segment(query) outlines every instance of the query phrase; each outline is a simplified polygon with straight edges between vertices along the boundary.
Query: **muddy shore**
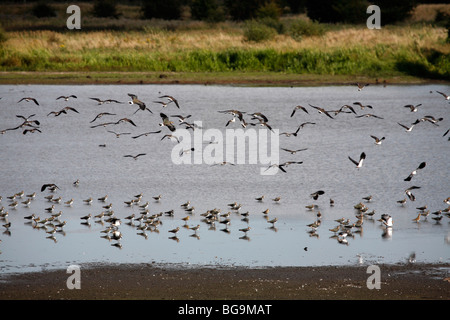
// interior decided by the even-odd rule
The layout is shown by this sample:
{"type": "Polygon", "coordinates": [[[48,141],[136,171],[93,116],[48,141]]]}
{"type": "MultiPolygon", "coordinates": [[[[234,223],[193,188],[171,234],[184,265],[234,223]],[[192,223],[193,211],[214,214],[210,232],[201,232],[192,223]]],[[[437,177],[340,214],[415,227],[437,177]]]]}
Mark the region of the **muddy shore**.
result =
{"type": "Polygon", "coordinates": [[[157,266],[150,264],[138,264],[124,265],[100,265],[80,266],[80,289],[67,289],[67,279],[72,275],[63,270],[55,270],[32,273],[6,275],[0,276],[0,300],[57,300],[61,299],[78,300],[117,300],[128,299],[139,300],[143,299],[156,300],[220,300],[224,299],[241,300],[308,300],[312,299],[381,300],[450,300],[450,266],[446,264],[420,264],[380,265],[380,289],[368,289],[367,282],[372,273],[368,273],[367,266],[332,266],[310,267],[231,268],[203,267],[157,266]]]}

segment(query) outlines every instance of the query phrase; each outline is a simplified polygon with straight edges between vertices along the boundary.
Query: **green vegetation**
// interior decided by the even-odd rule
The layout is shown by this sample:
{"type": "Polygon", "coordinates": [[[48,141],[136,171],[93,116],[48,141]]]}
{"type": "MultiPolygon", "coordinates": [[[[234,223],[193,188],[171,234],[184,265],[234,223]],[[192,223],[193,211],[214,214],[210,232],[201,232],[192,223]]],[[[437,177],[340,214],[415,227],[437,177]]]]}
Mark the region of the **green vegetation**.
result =
{"type": "MultiPolygon", "coordinates": [[[[109,79],[115,75],[123,77],[123,72],[134,73],[133,81],[147,73],[144,81],[177,81],[174,76],[186,81],[190,78],[196,81],[219,82],[224,79],[238,81],[245,79],[260,79],[294,82],[298,79],[349,79],[365,78],[376,79],[417,79],[450,80],[450,48],[447,43],[448,35],[447,19],[450,6],[446,5],[433,7],[437,21],[422,22],[385,26],[380,30],[368,30],[365,25],[327,24],[310,20],[304,15],[279,16],[280,12],[274,2],[267,2],[255,12],[256,18],[241,22],[221,20],[220,1],[210,0],[193,0],[193,4],[197,3],[197,15],[207,17],[211,11],[216,13],[220,22],[185,19],[178,20],[142,19],[140,10],[135,6],[121,5],[114,1],[109,0],[80,5],[83,14],[82,29],[78,31],[70,31],[63,27],[58,29],[58,25],[65,25],[65,8],[63,4],[51,4],[57,12],[57,17],[23,19],[19,26],[16,19],[5,20],[0,33],[0,72],[35,72],[41,75],[49,71],[53,78],[59,72],[82,73],[76,80],[89,79],[83,73],[109,73],[104,78],[96,75],[95,79],[109,79]],[[111,18],[95,18],[103,13],[111,18]],[[206,11],[201,10],[203,4],[209,4],[206,11]]],[[[11,18],[26,14],[34,5],[11,7],[0,4],[0,10],[9,11],[11,18]]],[[[411,19],[421,16],[430,17],[429,6],[417,9],[411,19]]],[[[164,1],[169,5],[180,1],[164,1]]]]}

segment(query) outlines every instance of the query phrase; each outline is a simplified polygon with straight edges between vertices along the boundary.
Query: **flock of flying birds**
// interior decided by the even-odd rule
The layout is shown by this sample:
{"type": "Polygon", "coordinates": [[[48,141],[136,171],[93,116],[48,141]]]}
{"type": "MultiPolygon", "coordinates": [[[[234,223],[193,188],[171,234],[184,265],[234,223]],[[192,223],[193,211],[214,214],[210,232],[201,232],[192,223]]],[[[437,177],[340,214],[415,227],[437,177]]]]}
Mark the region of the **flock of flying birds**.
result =
{"type": "MultiPolygon", "coordinates": [[[[115,241],[112,245],[121,248],[122,233],[119,229],[122,220],[127,220],[127,224],[135,227],[139,235],[148,238],[147,232],[159,232],[158,227],[163,223],[161,216],[174,216],[174,210],[154,214],[150,214],[148,201],[142,204],[142,193],[123,203],[127,206],[139,208],[140,212],[121,218],[115,217],[112,203],[103,205],[100,214],[89,214],[80,218],[82,224],[89,225],[91,220],[108,226],[100,233],[102,238],[115,241]]],[[[56,241],[55,234],[64,232],[65,221],[61,221],[62,210],[56,213],[56,205],[63,203],[71,207],[74,202],[73,198],[63,202],[61,196],[56,198],[54,194],[60,189],[55,183],[43,184],[40,192],[48,190],[52,193],[44,198],[52,205],[44,210],[52,216],[43,218],[35,214],[24,217],[34,228],[44,229],[50,239],[56,241]]],[[[215,228],[216,223],[224,226],[223,231],[230,234],[231,215],[238,215],[248,226],[238,230],[244,234],[241,238],[249,240],[248,233],[251,229],[249,225],[249,212],[240,212],[241,205],[236,202],[229,205],[227,212],[223,213],[217,208],[211,209],[201,214],[208,228],[215,228]]],[[[361,229],[365,217],[371,219],[375,211],[368,211],[368,206],[361,202],[353,206],[358,212],[357,221],[353,223],[343,218],[335,220],[339,224],[330,230],[340,243],[348,245],[347,236],[361,229]]],[[[258,125],[273,131],[268,118],[260,112],[248,113],[233,109],[217,111],[232,117],[225,123],[225,127],[237,122],[244,128],[258,125]]],[[[329,110],[309,104],[310,108],[331,119],[342,113],[354,114],[356,118],[367,117],[384,119],[372,113],[358,114],[355,109],[373,109],[372,105],[365,105],[360,102],[354,102],[352,106],[347,104],[336,110],[329,110]]],[[[193,130],[197,128],[195,124],[187,121],[191,116],[175,115],[168,116],[160,111],[161,122],[159,126],[169,129],[160,139],[169,139],[180,142],[175,134],[177,126],[170,118],[178,118],[178,125],[193,130]]],[[[24,121],[16,127],[0,130],[1,134],[21,129],[23,134],[42,132],[38,120],[32,119],[36,114],[27,116],[15,115],[24,121]]],[[[138,126],[129,118],[125,117],[115,121],[96,123],[99,119],[118,115],[108,112],[101,112],[92,119],[90,128],[109,128],[122,123],[127,123],[134,127],[138,126]]],[[[28,208],[36,196],[36,192],[26,195],[27,200],[20,201],[26,194],[22,191],[7,197],[10,202],[7,206],[14,211],[20,204],[28,208]]],[[[187,214],[181,219],[185,223],[181,226],[194,232],[190,236],[197,237],[200,224],[189,227],[188,222],[195,209],[188,201],[180,206],[187,214]]],[[[425,116],[408,125],[397,123],[409,133],[416,124],[427,122],[435,125],[444,119],[431,116],[425,116]]],[[[135,94],[127,93],[131,100],[127,103],[138,107],[134,113],[141,111],[154,112],[135,94]]],[[[181,109],[178,100],[172,96],[162,94],[163,101],[153,101],[164,108],[173,103],[177,109],[181,109]]],[[[130,132],[118,132],[107,130],[118,138],[122,135],[130,135],[133,140],[143,136],[162,133],[162,129],[134,135],[130,132]]],[[[321,224],[321,213],[317,210],[315,222],[307,225],[311,236],[318,236],[316,231],[321,224]]],[[[58,117],[69,112],[80,113],[75,108],[68,106],[58,110],[49,112],[47,116],[58,117]]],[[[393,226],[393,217],[383,213],[378,221],[388,230],[393,226]]],[[[362,152],[357,159],[347,156],[357,169],[362,168],[367,153],[362,152]]],[[[7,221],[8,213],[3,205],[0,209],[0,218],[6,222],[2,226],[10,233],[11,223],[7,221]]],[[[440,221],[444,215],[450,218],[450,207],[432,213],[434,220],[440,221]]],[[[421,170],[426,167],[426,162],[422,162],[403,180],[409,182],[421,170]]],[[[266,169],[276,166],[285,173],[288,166],[294,164],[302,164],[302,161],[290,161],[272,165],[266,169]]],[[[413,221],[417,222],[428,217],[430,211],[425,206],[416,208],[421,211],[413,221]]],[[[300,124],[294,132],[283,132],[279,135],[297,136],[300,130],[308,125],[317,124],[309,121],[300,124]]],[[[123,104],[123,102],[112,99],[89,98],[100,105],[114,103],[123,104]]],[[[269,208],[261,212],[273,230],[278,219],[268,216],[269,208]]],[[[290,115],[291,119],[299,111],[309,114],[311,110],[299,105],[294,107],[290,115]]],[[[410,201],[416,201],[412,191],[421,187],[412,186],[404,191],[410,201]]],[[[177,234],[180,230],[180,226],[168,231],[171,239],[179,241],[177,234]]],[[[311,199],[315,200],[326,193],[322,189],[310,194],[311,199]]],[[[24,97],[17,102],[32,102],[39,106],[37,99],[32,97],[24,97]]],[[[307,148],[299,149],[280,148],[291,154],[307,150],[307,148]]],[[[375,144],[380,145],[386,137],[371,136],[375,144]]],[[[140,153],[135,155],[128,154],[123,156],[136,160],[147,153],[140,153]]],[[[416,113],[421,104],[403,106],[416,113]]],[[[74,95],[56,97],[65,101],[78,98],[74,95]]],[[[91,205],[95,199],[91,197],[82,201],[86,205],[91,205]]],[[[96,199],[98,202],[107,203],[108,195],[96,199]]],[[[316,203],[305,207],[312,211],[318,209],[316,203]]],[[[372,195],[363,198],[368,204],[372,199],[372,195]]],[[[407,202],[406,198],[397,201],[401,206],[407,202]]],[[[154,201],[159,202],[163,196],[153,196],[154,201]]],[[[213,165],[235,164],[222,161],[213,165]]],[[[277,197],[271,200],[278,204],[282,198],[277,197]]],[[[450,100],[446,94],[436,91],[440,95],[444,96],[445,100],[450,100]]],[[[264,195],[254,199],[263,203],[264,195]]],[[[366,85],[358,84],[358,90],[361,91],[366,85]]],[[[78,187],[80,180],[73,182],[74,187],[78,187]]],[[[443,202],[450,205],[450,197],[443,202]]],[[[330,199],[330,206],[334,206],[334,200],[330,199]]],[[[444,138],[449,133],[450,129],[443,134],[444,138]]]]}

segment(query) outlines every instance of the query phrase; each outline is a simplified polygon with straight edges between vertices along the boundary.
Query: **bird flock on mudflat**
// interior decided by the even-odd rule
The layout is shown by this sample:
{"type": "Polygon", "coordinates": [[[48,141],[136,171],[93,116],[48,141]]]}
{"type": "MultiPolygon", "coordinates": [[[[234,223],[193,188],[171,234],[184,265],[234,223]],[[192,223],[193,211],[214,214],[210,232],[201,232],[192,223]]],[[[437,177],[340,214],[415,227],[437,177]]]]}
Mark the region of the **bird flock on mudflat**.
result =
{"type": "MultiPolygon", "coordinates": [[[[170,210],[152,214],[150,201],[159,202],[165,200],[162,195],[152,196],[152,200],[143,203],[143,192],[123,201],[122,207],[138,208],[140,212],[116,216],[114,210],[116,206],[111,203],[107,204],[108,195],[81,199],[64,199],[60,196],[56,196],[60,187],[53,182],[43,184],[39,193],[50,192],[44,198],[50,205],[45,210],[45,216],[35,213],[23,217],[33,228],[45,230],[47,238],[57,242],[57,234],[65,234],[64,229],[67,223],[61,206],[71,207],[79,203],[91,209],[95,202],[102,204],[100,212],[90,212],[80,217],[80,223],[89,227],[93,223],[105,226],[100,233],[100,237],[112,241],[111,246],[122,248],[121,240],[123,235],[119,227],[125,223],[135,228],[137,234],[147,239],[150,232],[160,232],[159,228],[164,222],[164,218],[174,220],[175,212],[181,209],[184,213],[180,219],[180,225],[167,231],[170,239],[179,241],[178,234],[182,229],[191,230],[190,236],[199,238],[200,224],[189,225],[189,221],[194,216],[195,208],[189,200],[170,210]]],[[[133,128],[138,127],[131,117],[118,117],[111,121],[99,122],[103,117],[112,118],[118,114],[100,111],[89,123],[91,129],[106,128],[106,132],[113,134],[118,138],[129,135],[131,139],[137,139],[144,136],[161,134],[161,140],[167,139],[180,143],[176,134],[177,127],[196,130],[196,124],[187,121],[192,115],[169,115],[160,111],[160,129],[137,133],[127,132],[118,132],[109,129],[119,124],[125,124],[133,128]],[[177,118],[178,122],[170,119],[177,118]]],[[[221,226],[220,230],[226,233],[231,233],[230,225],[236,216],[248,226],[237,229],[241,239],[250,240],[249,233],[251,234],[250,217],[257,214],[264,217],[271,229],[275,231],[278,218],[270,215],[270,207],[258,213],[243,212],[242,205],[237,202],[228,204],[228,209],[212,208],[201,213],[201,222],[206,224],[208,230],[216,230],[217,225],[221,226]]],[[[375,211],[369,211],[368,205],[374,198],[369,195],[353,206],[357,210],[355,223],[348,218],[335,219],[336,227],[328,229],[332,237],[337,239],[338,243],[348,245],[348,237],[360,232],[365,219],[374,219],[375,211]]],[[[314,111],[333,121],[339,114],[349,114],[357,118],[371,118],[381,120],[385,119],[374,113],[358,114],[357,109],[377,110],[373,106],[357,101],[352,104],[346,104],[332,111],[309,103],[309,108],[297,104],[287,116],[293,118],[300,112],[307,114],[314,111]]],[[[244,128],[251,126],[260,126],[273,132],[273,126],[268,117],[260,112],[251,113],[236,109],[218,110],[218,112],[232,117],[224,120],[224,128],[237,123],[244,128]]],[[[7,208],[0,206],[0,217],[3,221],[4,234],[10,234],[13,227],[8,220],[9,212],[23,206],[30,209],[37,196],[36,192],[27,194],[22,191],[7,196],[8,201],[7,208]]],[[[23,135],[31,133],[43,133],[40,121],[34,118],[36,113],[28,116],[16,115],[23,123],[4,129],[0,129],[0,133],[4,134],[21,129],[23,135]]],[[[318,237],[318,231],[322,222],[322,215],[319,205],[314,203],[304,207],[315,214],[314,222],[306,225],[308,234],[313,237],[318,237]]],[[[397,123],[410,133],[416,125],[427,122],[437,127],[443,119],[425,115],[408,125],[397,123]]],[[[138,106],[133,115],[140,111],[147,112],[153,115],[152,109],[135,94],[128,93],[129,98],[128,105],[138,106]]],[[[153,102],[163,108],[173,105],[177,110],[182,110],[181,105],[175,97],[161,94],[158,98],[163,100],[153,102]]],[[[360,154],[348,155],[348,160],[359,170],[363,167],[367,154],[361,150],[360,154]]],[[[75,108],[68,106],[47,113],[47,117],[69,116],[69,113],[80,114],[75,108]]],[[[413,185],[404,190],[405,198],[397,201],[400,206],[404,206],[408,199],[413,202],[417,199],[412,192],[422,187],[413,185]]],[[[428,165],[423,161],[406,173],[404,181],[409,182],[428,165]]],[[[307,126],[315,126],[316,122],[307,121],[300,124],[291,132],[283,132],[278,135],[297,137],[300,131],[307,126]]],[[[394,226],[393,216],[385,213],[380,215],[378,220],[386,231],[394,226]]],[[[270,165],[266,170],[276,166],[284,175],[290,165],[301,165],[304,161],[288,161],[270,165]]],[[[426,206],[417,207],[418,215],[412,222],[417,223],[427,219],[430,213],[426,206]]],[[[450,217],[450,206],[432,213],[432,219],[438,222],[445,216],[450,217]]],[[[121,104],[126,103],[113,99],[104,99],[88,97],[99,105],[114,103],[121,104]]],[[[311,200],[315,201],[327,194],[323,189],[310,193],[311,200]]],[[[40,107],[39,101],[33,97],[23,97],[17,103],[32,103],[40,107]]],[[[124,158],[138,159],[148,155],[147,151],[136,154],[124,154],[124,158]]],[[[291,149],[287,148],[279,148],[292,155],[308,150],[308,148],[291,149]]],[[[420,104],[408,104],[403,107],[411,112],[418,112],[420,104]]],[[[387,137],[370,135],[376,145],[380,145],[387,137]]],[[[65,102],[79,98],[73,94],[56,98],[65,102]]],[[[270,198],[271,203],[281,203],[281,196],[270,198]]],[[[255,197],[254,201],[264,203],[265,195],[255,197]]],[[[210,166],[236,165],[225,161],[210,166]]],[[[82,182],[78,179],[72,183],[74,187],[82,186],[82,182]]],[[[357,84],[359,92],[369,84],[357,84]]],[[[448,101],[450,99],[446,94],[436,91],[448,101]]],[[[443,200],[446,205],[450,205],[450,197],[443,200]]],[[[180,152],[187,153],[195,150],[191,148],[180,152]]],[[[335,203],[334,199],[329,199],[331,208],[335,203]]],[[[449,128],[442,136],[446,136],[450,132],[449,128]]]]}

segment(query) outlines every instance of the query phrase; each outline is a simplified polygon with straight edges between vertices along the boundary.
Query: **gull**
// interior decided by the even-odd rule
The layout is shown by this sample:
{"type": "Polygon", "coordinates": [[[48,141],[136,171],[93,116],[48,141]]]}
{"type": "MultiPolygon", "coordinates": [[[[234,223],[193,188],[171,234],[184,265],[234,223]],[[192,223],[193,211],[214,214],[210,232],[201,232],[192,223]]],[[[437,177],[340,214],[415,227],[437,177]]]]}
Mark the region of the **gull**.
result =
{"type": "Polygon", "coordinates": [[[71,98],[77,98],[77,96],[73,95],[69,95],[71,96],[60,96],[57,98],[56,99],[56,100],[63,99],[66,101],[67,101],[71,98]]]}
{"type": "Polygon", "coordinates": [[[41,190],[42,193],[46,188],[55,188],[60,189],[56,184],[52,183],[50,184],[46,184],[42,185],[41,190]]]}
{"type": "Polygon", "coordinates": [[[150,134],[156,134],[161,132],[161,130],[157,130],[159,131],[155,131],[143,133],[136,136],[131,137],[134,139],[138,138],[142,136],[148,136],[150,134]]]}
{"type": "Polygon", "coordinates": [[[366,156],[366,155],[363,151],[360,156],[360,160],[358,161],[356,161],[349,156],[348,155],[349,160],[351,160],[356,166],[356,168],[361,168],[364,160],[365,160],[366,156]]]}
{"type": "Polygon", "coordinates": [[[334,119],[326,110],[320,107],[314,106],[310,104],[309,105],[317,110],[319,110],[317,111],[321,114],[324,114],[329,117],[329,118],[334,119]]]}
{"type": "Polygon", "coordinates": [[[114,114],[106,112],[102,112],[102,113],[97,114],[95,118],[91,121],[89,122],[91,123],[102,117],[106,115],[117,115],[115,114],[114,114]]]}
{"type": "Polygon", "coordinates": [[[317,200],[319,196],[324,194],[325,192],[323,190],[319,190],[315,192],[311,194],[310,193],[310,197],[314,199],[315,200],[317,200]]]}
{"type": "Polygon", "coordinates": [[[69,110],[74,112],[79,113],[75,108],[67,106],[67,107],[64,108],[58,111],[53,111],[47,114],[48,117],[50,114],[54,114],[55,117],[58,116],[63,113],[66,114],[67,114],[67,110],[68,112],[69,110]]]}
{"type": "Polygon", "coordinates": [[[25,97],[21,99],[16,103],[19,103],[24,100],[27,102],[32,101],[37,105],[39,105],[38,101],[34,98],[30,97],[25,97]]]}
{"type": "Polygon", "coordinates": [[[163,98],[167,98],[169,101],[169,103],[173,102],[178,107],[176,108],[180,108],[178,101],[172,96],[168,95],[164,95],[159,97],[160,99],[163,98]]]}
{"type": "Polygon", "coordinates": [[[306,108],[300,105],[297,105],[293,110],[290,117],[293,117],[296,111],[300,109],[309,114],[309,113],[306,108]]]}
{"type": "Polygon", "coordinates": [[[366,118],[371,117],[372,117],[380,119],[385,119],[383,118],[373,114],[367,113],[369,114],[358,115],[360,116],[355,116],[355,118],[368,117],[366,118]]]}
{"type": "Polygon", "coordinates": [[[308,150],[308,148],[306,148],[294,150],[283,148],[280,149],[283,150],[292,154],[296,154],[298,152],[308,150]]]}
{"type": "Polygon", "coordinates": [[[412,105],[413,104],[409,104],[404,106],[405,108],[409,108],[411,112],[417,112],[419,106],[423,105],[422,104],[412,105]]]}
{"type": "Polygon", "coordinates": [[[163,122],[158,125],[162,126],[166,126],[169,130],[173,132],[176,131],[175,125],[174,127],[172,120],[171,122],[168,117],[163,113],[160,113],[160,117],[162,118],[163,122]]]}
{"type": "Polygon", "coordinates": [[[137,160],[138,157],[146,155],[146,153],[142,153],[138,154],[133,156],[134,155],[124,155],[124,157],[131,157],[135,160],[137,160]]]}
{"type": "Polygon", "coordinates": [[[417,119],[414,123],[412,123],[410,127],[408,127],[398,122],[396,123],[405,129],[407,133],[408,132],[411,132],[414,126],[420,122],[421,121],[417,119]]]}
{"type": "Polygon", "coordinates": [[[373,135],[371,135],[369,136],[375,140],[375,144],[377,145],[381,145],[382,141],[385,140],[385,137],[379,138],[373,135]]]}
{"type": "Polygon", "coordinates": [[[151,110],[146,107],[145,103],[138,99],[138,97],[136,95],[128,93],[128,97],[129,95],[132,99],[132,101],[129,101],[129,104],[135,104],[139,106],[139,108],[133,113],[135,113],[140,110],[147,110],[151,113],[154,113],[151,110]]]}
{"type": "Polygon", "coordinates": [[[161,141],[166,138],[171,139],[173,139],[177,141],[178,144],[180,142],[178,138],[178,137],[175,136],[170,134],[166,134],[168,135],[164,135],[161,139],[161,141]]]}
{"type": "Polygon", "coordinates": [[[410,181],[414,175],[416,175],[418,170],[422,169],[426,166],[426,162],[422,162],[415,170],[410,173],[408,177],[403,180],[406,181],[410,181]]]}
{"type": "Polygon", "coordinates": [[[132,134],[127,132],[121,133],[117,133],[113,131],[109,131],[109,130],[106,132],[112,133],[116,135],[116,138],[119,138],[121,134],[122,135],[127,135],[132,134]]]}
{"type": "Polygon", "coordinates": [[[364,105],[360,102],[355,102],[352,104],[360,106],[361,110],[362,110],[367,107],[367,108],[372,109],[374,108],[370,105],[364,105]]]}
{"type": "Polygon", "coordinates": [[[437,91],[436,92],[442,95],[445,99],[446,100],[450,100],[450,96],[449,96],[444,93],[437,91]]]}

